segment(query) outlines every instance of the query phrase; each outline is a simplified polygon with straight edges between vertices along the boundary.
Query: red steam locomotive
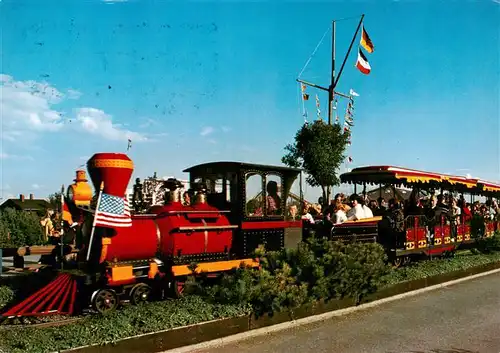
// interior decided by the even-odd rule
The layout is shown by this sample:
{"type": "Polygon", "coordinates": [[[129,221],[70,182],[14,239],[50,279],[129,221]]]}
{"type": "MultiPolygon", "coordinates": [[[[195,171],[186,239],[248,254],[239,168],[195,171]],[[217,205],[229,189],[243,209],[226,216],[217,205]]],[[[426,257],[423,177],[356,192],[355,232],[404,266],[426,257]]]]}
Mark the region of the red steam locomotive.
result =
{"type": "Polygon", "coordinates": [[[153,294],[169,294],[175,297],[182,296],[187,275],[204,272],[210,277],[243,265],[258,267],[260,263],[251,257],[253,252],[261,243],[269,250],[277,250],[284,247],[296,247],[302,238],[302,222],[287,214],[285,205],[292,186],[301,174],[300,169],[232,162],[216,162],[194,166],[183,171],[190,174],[190,184],[195,193],[193,203],[185,206],[181,201],[182,183],[175,179],[167,179],[163,185],[170,191],[164,205],[151,207],[146,214],[138,214],[129,211],[125,193],[134,169],[132,160],[123,153],[97,153],[87,162],[87,168],[96,192],[90,208],[83,208],[75,204],[70,193],[66,199],[66,205],[72,219],[78,223],[76,240],[77,254],[75,263],[86,275],[79,277],[78,286],[65,275],[61,275],[44,288],[4,313],[4,317],[39,315],[50,313],[72,313],[75,300],[87,307],[90,303],[95,310],[102,313],[116,309],[122,299],[129,300],[134,304],[149,300],[153,294]],[[110,209],[100,212],[105,202],[121,198],[123,205],[119,215],[113,215],[110,209]],[[261,195],[261,199],[251,198],[253,194],[261,195]]]}

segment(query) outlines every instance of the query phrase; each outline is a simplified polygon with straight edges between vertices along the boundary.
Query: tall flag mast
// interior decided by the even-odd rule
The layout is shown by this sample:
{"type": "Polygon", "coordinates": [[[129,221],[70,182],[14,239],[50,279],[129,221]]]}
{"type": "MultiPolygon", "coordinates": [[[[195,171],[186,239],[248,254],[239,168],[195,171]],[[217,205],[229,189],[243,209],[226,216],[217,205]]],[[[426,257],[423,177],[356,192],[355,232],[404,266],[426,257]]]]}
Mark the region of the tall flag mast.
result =
{"type": "MultiPolygon", "coordinates": [[[[330,83],[328,87],[324,87],[301,79],[300,77],[316,52],[328,31],[323,36],[301,71],[297,80],[301,85],[303,111],[303,116],[307,120],[307,112],[305,106],[305,101],[309,100],[309,94],[306,94],[306,86],[313,87],[328,92],[328,124],[332,125],[332,118],[335,113],[335,123],[340,125],[337,109],[337,96],[348,99],[348,103],[344,120],[344,133],[348,135],[348,145],[351,145],[351,127],[354,126],[354,97],[360,96],[351,89],[348,96],[336,90],[339,80],[358,34],[361,28],[361,37],[358,47],[357,60],[355,66],[363,74],[368,75],[371,71],[371,67],[367,58],[361,49],[362,48],[371,54],[374,50],[374,45],[363,24],[365,14],[362,14],[345,56],[339,70],[338,75],[336,72],[336,26],[337,22],[349,19],[347,18],[332,21],[332,31],[331,66],[330,83]]],[[[318,119],[321,118],[320,113],[319,98],[316,94],[316,104],[318,119]]],[[[352,163],[353,159],[350,155],[345,162],[352,163]]]]}

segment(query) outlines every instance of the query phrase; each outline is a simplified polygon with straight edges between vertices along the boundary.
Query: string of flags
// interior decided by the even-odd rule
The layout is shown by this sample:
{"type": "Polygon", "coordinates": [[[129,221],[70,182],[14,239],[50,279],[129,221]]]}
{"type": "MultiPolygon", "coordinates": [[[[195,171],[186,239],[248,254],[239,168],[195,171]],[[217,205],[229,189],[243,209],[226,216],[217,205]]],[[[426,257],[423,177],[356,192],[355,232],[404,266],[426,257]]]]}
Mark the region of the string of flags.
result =
{"type": "MultiPolygon", "coordinates": [[[[343,130],[345,134],[347,134],[348,139],[347,143],[350,147],[351,145],[351,129],[354,125],[354,98],[352,97],[356,97],[360,95],[354,91],[355,90],[350,89],[349,96],[349,100],[347,105],[346,112],[344,118],[344,126],[343,130]]],[[[347,159],[348,164],[349,163],[353,163],[353,159],[350,155],[347,159]]]]}
{"type": "Polygon", "coordinates": [[[321,116],[320,103],[318,95],[316,93],[316,103],[317,115],[318,119],[321,119],[321,116]]]}
{"type": "Polygon", "coordinates": [[[309,99],[309,94],[306,93],[306,85],[302,83],[301,84],[302,102],[303,113],[302,114],[305,121],[307,122],[308,114],[305,105],[305,101],[308,101],[309,99]]]}
{"type": "Polygon", "coordinates": [[[362,46],[368,53],[373,53],[374,49],[374,45],[365,29],[363,24],[361,37],[360,42],[358,48],[358,55],[355,67],[362,73],[368,75],[371,71],[371,67],[365,55],[361,49],[362,46]]]}

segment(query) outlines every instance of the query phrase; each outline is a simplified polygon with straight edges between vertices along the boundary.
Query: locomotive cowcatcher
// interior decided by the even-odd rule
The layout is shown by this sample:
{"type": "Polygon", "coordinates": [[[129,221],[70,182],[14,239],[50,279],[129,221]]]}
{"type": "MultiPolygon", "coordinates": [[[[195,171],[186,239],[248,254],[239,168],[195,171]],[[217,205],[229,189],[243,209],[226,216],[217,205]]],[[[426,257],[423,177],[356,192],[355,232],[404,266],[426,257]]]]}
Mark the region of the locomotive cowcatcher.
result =
{"type": "MultiPolygon", "coordinates": [[[[8,317],[62,313],[61,308],[72,308],[75,300],[81,309],[92,305],[93,309],[102,313],[116,309],[122,300],[129,300],[134,304],[149,300],[156,295],[182,297],[188,275],[203,273],[213,277],[242,265],[258,268],[259,264],[252,256],[255,249],[262,244],[268,250],[276,250],[286,247],[296,247],[302,236],[302,225],[300,218],[296,221],[287,214],[285,204],[292,185],[301,173],[300,169],[233,162],[217,162],[198,165],[184,170],[189,173],[193,202],[185,206],[181,200],[182,183],[175,179],[167,179],[163,185],[170,191],[163,205],[152,206],[145,214],[134,213],[128,206],[126,190],[133,172],[133,163],[125,153],[96,153],[86,164],[95,192],[90,207],[85,208],[75,205],[69,192],[65,199],[66,209],[70,212],[72,220],[78,222],[76,241],[76,246],[79,250],[74,263],[80,271],[76,286],[73,281],[57,278],[27,299],[7,311],[3,316],[8,317]],[[101,211],[103,196],[123,200],[123,211],[120,217],[103,218],[101,211]],[[260,195],[260,201],[249,197],[252,193],[260,195]],[[45,298],[48,292],[52,296],[49,301],[45,298]],[[258,183],[249,185],[257,179],[258,183]]],[[[63,311],[71,314],[71,309],[63,311]]],[[[63,266],[68,269],[69,262],[63,266]]]]}

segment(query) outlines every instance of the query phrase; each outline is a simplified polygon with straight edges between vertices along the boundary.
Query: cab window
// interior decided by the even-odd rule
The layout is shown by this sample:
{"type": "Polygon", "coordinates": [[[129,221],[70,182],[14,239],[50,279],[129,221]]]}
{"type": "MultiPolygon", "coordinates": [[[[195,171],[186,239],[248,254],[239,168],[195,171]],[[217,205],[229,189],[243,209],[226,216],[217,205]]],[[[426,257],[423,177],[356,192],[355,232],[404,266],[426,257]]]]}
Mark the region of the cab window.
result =
{"type": "Polygon", "coordinates": [[[246,215],[249,217],[259,217],[263,215],[263,196],[262,183],[263,179],[262,176],[256,173],[248,173],[245,177],[245,183],[246,187],[245,194],[246,215]]]}
{"type": "Polygon", "coordinates": [[[266,191],[265,195],[266,209],[266,214],[269,216],[278,216],[283,214],[283,208],[284,206],[282,198],[282,180],[280,176],[276,174],[268,174],[266,177],[266,191]]]}

